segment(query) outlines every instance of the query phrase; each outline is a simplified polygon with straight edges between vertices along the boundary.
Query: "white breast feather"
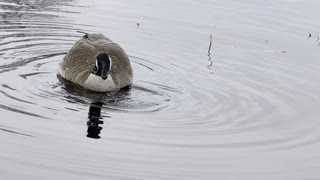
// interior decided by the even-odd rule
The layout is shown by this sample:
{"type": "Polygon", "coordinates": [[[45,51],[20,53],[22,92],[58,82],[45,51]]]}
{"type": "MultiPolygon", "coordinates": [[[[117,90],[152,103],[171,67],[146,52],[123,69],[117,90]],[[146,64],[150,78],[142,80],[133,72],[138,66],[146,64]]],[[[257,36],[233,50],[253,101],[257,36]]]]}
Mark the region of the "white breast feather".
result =
{"type": "Polygon", "coordinates": [[[102,92],[111,91],[117,89],[113,80],[110,74],[106,80],[104,80],[99,76],[92,74],[90,74],[90,75],[86,81],[85,80],[84,87],[86,88],[95,91],[102,92]]]}

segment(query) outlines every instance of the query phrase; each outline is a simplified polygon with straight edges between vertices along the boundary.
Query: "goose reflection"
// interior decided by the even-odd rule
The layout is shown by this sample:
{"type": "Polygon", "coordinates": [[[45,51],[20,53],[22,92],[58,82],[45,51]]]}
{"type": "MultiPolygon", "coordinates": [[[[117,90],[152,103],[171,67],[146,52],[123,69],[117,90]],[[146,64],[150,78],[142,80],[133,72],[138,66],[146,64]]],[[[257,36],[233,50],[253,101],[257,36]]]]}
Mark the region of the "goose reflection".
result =
{"type": "Polygon", "coordinates": [[[98,125],[103,124],[102,118],[101,115],[101,109],[103,105],[103,103],[101,102],[93,102],[95,103],[91,103],[89,110],[88,116],[87,127],[88,125],[87,132],[87,137],[92,138],[99,139],[100,137],[99,135],[103,127],[102,127],[98,125]]]}
{"type": "MultiPolygon", "coordinates": [[[[87,131],[87,137],[91,138],[100,139],[101,137],[99,136],[103,127],[99,126],[101,125],[105,122],[102,121],[103,118],[101,114],[101,112],[103,105],[107,105],[106,106],[108,109],[108,105],[113,104],[115,103],[113,98],[116,98],[120,96],[117,94],[118,96],[114,95],[112,99],[112,97],[107,96],[107,94],[105,94],[108,98],[110,100],[106,100],[106,98],[101,98],[101,96],[96,96],[96,99],[101,99],[97,101],[92,103],[91,103],[89,108],[87,126],[88,126],[87,131]],[[103,100],[105,101],[100,101],[103,100]]],[[[126,96],[129,89],[130,88],[125,88],[127,89],[123,89],[118,92],[119,93],[122,93],[121,96],[126,96]]],[[[110,116],[107,116],[107,118],[110,118],[110,116]]],[[[96,92],[91,92],[94,93],[96,92]]],[[[87,95],[89,94],[88,92],[87,95]]]]}
{"type": "MultiPolygon", "coordinates": [[[[62,90],[60,95],[64,97],[67,102],[72,103],[86,105],[90,104],[88,115],[87,128],[87,137],[97,139],[101,138],[100,135],[102,129],[101,125],[103,124],[101,111],[103,106],[107,109],[111,111],[117,111],[117,110],[121,111],[121,108],[129,104],[130,98],[130,94],[131,86],[126,87],[119,90],[118,91],[102,93],[87,90],[83,88],[78,85],[68,81],[64,79],[57,73],[57,78],[59,81],[58,85],[60,86],[62,90]]],[[[109,118],[111,116],[106,116],[109,118]]]]}

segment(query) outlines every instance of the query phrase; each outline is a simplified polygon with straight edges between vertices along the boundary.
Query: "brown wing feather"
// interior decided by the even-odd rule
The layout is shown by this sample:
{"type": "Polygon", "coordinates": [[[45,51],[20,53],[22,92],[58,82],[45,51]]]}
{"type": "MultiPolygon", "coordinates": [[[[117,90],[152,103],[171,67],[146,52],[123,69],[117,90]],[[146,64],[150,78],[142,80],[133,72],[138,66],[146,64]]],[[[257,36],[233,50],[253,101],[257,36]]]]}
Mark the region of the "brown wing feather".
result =
{"type": "Polygon", "coordinates": [[[95,54],[96,54],[93,46],[88,43],[86,39],[83,38],[78,41],[75,44],[70,50],[64,59],[63,70],[65,70],[65,78],[73,82],[83,84],[93,70],[95,61],[95,54]]]}

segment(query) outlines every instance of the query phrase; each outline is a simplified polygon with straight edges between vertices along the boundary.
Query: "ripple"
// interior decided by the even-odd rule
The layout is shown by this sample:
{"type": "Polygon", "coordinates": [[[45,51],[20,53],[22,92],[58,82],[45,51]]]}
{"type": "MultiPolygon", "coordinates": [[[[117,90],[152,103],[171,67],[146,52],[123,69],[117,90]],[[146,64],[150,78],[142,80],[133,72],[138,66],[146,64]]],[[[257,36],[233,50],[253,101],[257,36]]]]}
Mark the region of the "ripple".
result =
{"type": "MultiPolygon", "coordinates": [[[[26,114],[34,116],[43,110],[43,116],[39,113],[38,117],[46,117],[44,114],[54,114],[59,111],[76,110],[72,105],[67,105],[66,102],[78,104],[83,108],[92,102],[101,101],[104,105],[103,109],[110,113],[127,113],[139,115],[149,113],[156,113],[156,118],[148,131],[143,131],[129,127],[122,127],[121,130],[138,136],[146,134],[163,137],[174,136],[165,144],[200,147],[243,147],[268,145],[268,148],[274,148],[270,145],[279,146],[296,140],[299,133],[292,122],[298,122],[298,112],[302,107],[297,105],[295,98],[298,94],[309,102],[315,100],[314,92],[320,88],[317,84],[307,80],[314,72],[306,73],[307,67],[300,66],[299,68],[283,61],[279,61],[277,51],[246,51],[250,53],[245,56],[236,56],[243,53],[241,49],[235,49],[238,53],[231,55],[223,55],[218,48],[213,54],[215,61],[212,65],[214,69],[206,69],[206,53],[201,56],[203,63],[186,62],[183,58],[177,58],[170,54],[163,54],[156,52],[141,52],[137,50],[129,54],[135,71],[135,80],[130,89],[108,93],[97,93],[85,90],[77,85],[56,77],[56,68],[68,49],[81,36],[75,32],[85,25],[58,22],[56,17],[50,17],[53,21],[43,22],[30,18],[17,21],[6,21],[1,29],[6,34],[1,36],[0,50],[4,60],[0,66],[0,72],[3,76],[3,87],[9,87],[18,91],[1,91],[1,94],[12,102],[23,104],[29,104],[25,110],[18,111],[16,107],[10,107],[3,104],[3,109],[26,114]],[[220,137],[233,139],[234,136],[253,136],[260,131],[273,132],[265,134],[263,139],[256,139],[248,142],[246,137],[242,143],[237,139],[227,143],[221,142],[220,137]],[[180,144],[176,140],[185,136],[195,139],[201,137],[205,140],[202,145],[191,140],[180,144]],[[293,126],[290,133],[287,129],[286,134],[294,134],[289,136],[282,133],[283,128],[287,126],[293,126]],[[251,59],[250,55],[254,57],[261,56],[262,60],[252,63],[251,59]],[[303,87],[307,84],[313,90],[309,92],[303,87]],[[215,139],[215,143],[210,144],[208,139],[215,139]],[[280,118],[292,120],[282,122],[280,118]],[[210,77],[211,72],[215,72],[210,77]],[[51,104],[50,109],[47,104],[51,104]],[[278,125],[278,129],[273,131],[278,125]],[[61,108],[62,103],[65,107],[61,108]],[[167,127],[162,129],[158,127],[167,127]]],[[[159,52],[165,52],[165,46],[160,45],[170,43],[170,39],[166,38],[160,41],[157,48],[159,52]]],[[[174,48],[180,52],[188,52],[189,45],[174,48]]],[[[150,117],[146,116],[135,122],[139,125],[145,123],[150,117]]],[[[151,143],[149,138],[141,138],[140,142],[151,143]]],[[[302,136],[309,136],[307,132],[302,136]]],[[[314,131],[308,131],[311,135],[314,131]]]]}
{"type": "MultiPolygon", "coordinates": [[[[310,155],[301,154],[302,151],[311,152],[312,159],[316,154],[320,138],[318,116],[320,82],[318,50],[306,36],[307,28],[300,25],[307,23],[316,35],[315,20],[305,21],[297,17],[294,22],[287,17],[296,17],[297,8],[289,3],[271,3],[272,7],[250,2],[188,2],[172,1],[164,3],[144,2],[146,7],[150,6],[150,12],[141,13],[138,3],[118,1],[110,2],[94,1],[89,3],[84,1],[36,1],[32,2],[6,1],[0,3],[0,9],[5,10],[0,15],[0,83],[0,111],[5,115],[0,130],[10,140],[4,141],[12,146],[25,148],[16,150],[32,160],[26,160],[26,164],[30,165],[34,157],[46,160],[33,167],[42,166],[46,161],[63,162],[67,158],[76,170],[91,177],[107,176],[104,170],[109,169],[110,174],[120,174],[125,171],[128,178],[136,175],[150,179],[157,170],[150,170],[150,174],[143,175],[142,166],[160,164],[164,167],[159,179],[185,178],[188,169],[195,173],[189,179],[207,179],[197,175],[212,174],[213,165],[227,173],[231,171],[247,175],[263,173],[267,163],[261,163],[270,159],[285,159],[278,165],[297,164],[310,155]],[[65,55],[76,40],[82,36],[77,30],[88,32],[101,32],[120,44],[127,52],[134,70],[134,81],[131,87],[114,92],[102,93],[92,92],[65,80],[57,74],[58,63],[65,55]],[[99,164],[109,167],[101,167],[100,175],[86,174],[82,168],[99,164]],[[212,47],[208,56],[208,46],[210,33],[217,20],[219,24],[215,30],[212,47]],[[88,132],[94,138],[102,138],[97,142],[85,137],[88,132]],[[35,138],[26,138],[25,147],[20,144],[24,136],[31,136],[35,138]],[[99,109],[99,117],[89,111],[95,108],[99,109]],[[178,172],[174,170],[185,166],[188,162],[186,171],[178,172]],[[144,164],[132,169],[131,162],[144,164]],[[222,14],[226,16],[219,20],[211,18],[222,14]],[[94,121],[88,122],[88,110],[90,116],[94,115],[94,121]],[[175,17],[169,17],[168,13],[174,13],[175,17]],[[68,149],[74,150],[70,155],[68,149]],[[13,133],[20,136],[9,136],[13,133]],[[254,167],[259,163],[262,167],[254,167]],[[10,138],[17,138],[16,142],[10,138]]],[[[65,172],[64,163],[51,166],[65,172]]],[[[7,157],[1,156],[0,160],[18,160],[13,156],[7,157]]]]}
{"type": "MultiPolygon", "coordinates": [[[[28,103],[45,108],[44,112],[49,113],[48,111],[58,111],[62,109],[55,106],[61,106],[56,104],[50,109],[45,104],[49,103],[66,103],[62,101],[79,103],[85,106],[94,101],[100,101],[104,103],[104,108],[109,111],[126,112],[154,112],[169,106],[165,103],[170,101],[170,94],[174,91],[173,87],[155,83],[150,83],[147,81],[135,83],[130,89],[118,92],[104,93],[97,93],[86,90],[72,83],[66,81],[61,78],[56,76],[58,63],[66,53],[67,46],[71,46],[73,42],[79,38],[79,34],[76,33],[76,29],[68,28],[52,23],[46,23],[46,26],[41,26],[45,31],[50,26],[54,26],[53,31],[58,31],[73,30],[70,34],[66,35],[62,34],[48,33],[43,34],[40,29],[38,33],[24,33],[21,37],[20,26],[12,26],[10,21],[10,31],[5,29],[6,32],[17,32],[17,34],[9,34],[1,37],[0,52],[4,52],[4,58],[9,63],[5,63],[0,64],[0,73],[4,74],[3,78],[15,79],[15,83],[13,84],[4,80],[3,83],[11,89],[18,89],[19,93],[23,94],[22,98],[16,98],[12,92],[7,92],[3,91],[3,95],[11,101],[18,101],[21,103],[28,103]],[[62,37],[73,37],[69,40],[62,37]],[[43,103],[44,98],[49,102],[43,103]],[[16,39],[10,42],[11,37],[16,39]]],[[[138,66],[143,72],[149,76],[157,76],[153,69],[157,65],[153,64],[142,58],[136,57],[131,57],[133,63],[138,66]]],[[[24,25],[23,31],[29,31],[34,28],[39,29],[34,23],[40,24],[39,22],[31,21],[32,22],[24,21],[24,25]],[[32,23],[31,27],[28,23],[32,23]]],[[[32,106],[28,107],[29,112],[34,111],[32,106]]],[[[63,108],[69,110],[74,108],[68,107],[63,108]]],[[[5,108],[12,111],[16,109],[5,108]]],[[[38,112],[40,108],[35,108],[38,112]]],[[[20,24],[18,21],[14,24],[20,24]]]]}
{"type": "MultiPolygon", "coordinates": [[[[19,109],[21,108],[15,108],[3,105],[0,105],[0,108],[3,109],[18,113],[19,113],[32,116],[37,117],[38,117],[42,118],[47,119],[46,117],[36,114],[21,110],[19,109]]],[[[23,100],[18,100],[21,101],[23,100]]]]}
{"type": "Polygon", "coordinates": [[[7,132],[19,135],[27,136],[32,137],[32,135],[30,135],[18,132],[6,129],[2,128],[0,128],[0,132],[1,131],[7,132]]]}

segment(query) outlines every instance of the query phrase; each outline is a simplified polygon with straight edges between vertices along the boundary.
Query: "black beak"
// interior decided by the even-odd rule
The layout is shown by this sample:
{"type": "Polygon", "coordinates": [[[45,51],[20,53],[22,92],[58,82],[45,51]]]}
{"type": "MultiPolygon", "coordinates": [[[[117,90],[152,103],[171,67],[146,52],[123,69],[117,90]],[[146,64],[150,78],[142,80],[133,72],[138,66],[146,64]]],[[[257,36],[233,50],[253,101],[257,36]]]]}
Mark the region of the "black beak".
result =
{"type": "Polygon", "coordinates": [[[108,76],[108,75],[100,77],[104,80],[106,80],[108,76]]]}
{"type": "Polygon", "coordinates": [[[104,81],[105,80],[108,78],[109,72],[105,67],[104,69],[102,69],[101,73],[101,77],[104,81]]]}

